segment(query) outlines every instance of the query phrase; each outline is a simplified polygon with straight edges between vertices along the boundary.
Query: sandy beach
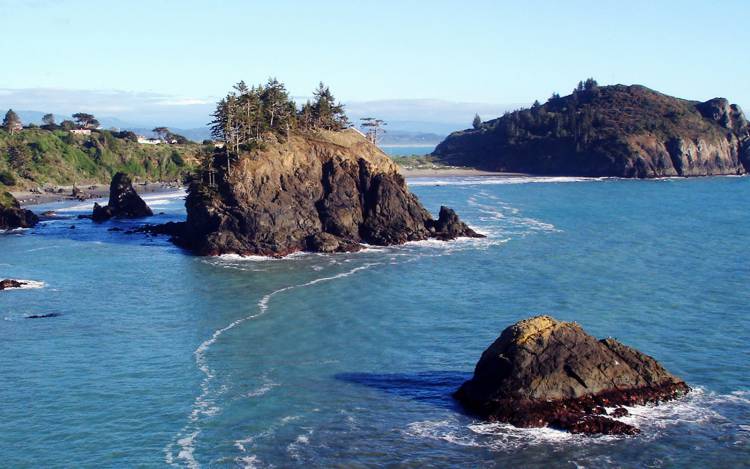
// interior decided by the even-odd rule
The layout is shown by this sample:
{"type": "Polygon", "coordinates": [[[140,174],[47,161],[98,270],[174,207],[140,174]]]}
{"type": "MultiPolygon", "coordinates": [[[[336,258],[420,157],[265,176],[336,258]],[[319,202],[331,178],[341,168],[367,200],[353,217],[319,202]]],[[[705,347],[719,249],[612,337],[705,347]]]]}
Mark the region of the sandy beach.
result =
{"type": "MultiPolygon", "coordinates": [[[[18,200],[21,205],[26,206],[35,205],[72,200],[78,200],[72,193],[74,186],[57,186],[54,191],[47,192],[15,191],[11,191],[11,194],[18,200]]],[[[154,183],[140,183],[134,185],[136,191],[141,194],[172,191],[182,187],[174,182],[156,182],[154,183]]],[[[109,194],[109,184],[93,184],[91,185],[83,185],[77,186],[85,195],[87,199],[106,198],[109,194]]]]}
{"type": "Polygon", "coordinates": [[[412,169],[400,168],[400,171],[403,176],[407,178],[424,177],[470,177],[483,176],[506,177],[514,177],[527,176],[527,174],[519,173],[497,172],[486,171],[468,168],[459,168],[445,167],[447,168],[431,169],[412,169]]]}

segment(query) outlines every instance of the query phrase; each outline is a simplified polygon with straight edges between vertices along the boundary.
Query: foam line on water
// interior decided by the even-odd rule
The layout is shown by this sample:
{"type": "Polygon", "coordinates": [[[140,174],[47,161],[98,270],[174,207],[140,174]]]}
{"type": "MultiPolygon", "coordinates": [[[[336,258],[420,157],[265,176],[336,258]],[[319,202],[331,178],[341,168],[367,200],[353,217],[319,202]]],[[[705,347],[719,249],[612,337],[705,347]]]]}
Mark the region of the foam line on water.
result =
{"type": "MultiPolygon", "coordinates": [[[[165,462],[170,465],[177,466],[179,460],[191,469],[196,469],[201,467],[194,454],[195,443],[201,432],[199,422],[201,418],[216,415],[221,409],[215,405],[215,399],[211,398],[211,384],[215,377],[215,373],[209,365],[206,355],[212,345],[216,343],[224,333],[246,322],[257,318],[267,313],[271,299],[277,295],[294,289],[303,288],[353,275],[381,263],[377,262],[362,265],[341,273],[325,277],[321,277],[301,284],[287,286],[273,291],[265,295],[258,301],[256,313],[240,318],[217,330],[206,340],[199,345],[193,354],[197,367],[204,376],[200,386],[201,392],[194,401],[191,412],[188,417],[188,422],[171,443],[165,447],[165,462]],[[176,457],[173,452],[175,445],[179,447],[176,457]]],[[[257,459],[250,457],[255,464],[257,459]]],[[[248,456],[242,459],[247,460],[248,456]]]]}

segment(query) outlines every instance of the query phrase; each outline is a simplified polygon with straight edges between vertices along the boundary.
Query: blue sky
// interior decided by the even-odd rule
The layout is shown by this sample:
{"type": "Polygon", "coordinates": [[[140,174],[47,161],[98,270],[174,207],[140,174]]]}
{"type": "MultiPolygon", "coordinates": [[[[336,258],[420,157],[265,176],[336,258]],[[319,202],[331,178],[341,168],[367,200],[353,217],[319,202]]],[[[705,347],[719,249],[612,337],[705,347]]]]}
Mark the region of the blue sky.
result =
{"type": "Polygon", "coordinates": [[[0,26],[4,39],[0,95],[0,107],[12,106],[68,113],[73,105],[126,116],[144,106],[162,111],[164,119],[180,119],[204,109],[236,81],[260,82],[272,74],[283,81],[294,96],[307,96],[320,79],[329,84],[338,98],[346,102],[418,99],[484,105],[485,112],[548,97],[554,90],[566,95],[579,79],[594,76],[601,84],[640,83],[669,94],[698,100],[722,95],[746,107],[750,106],[748,46],[750,38],[746,24],[750,16],[749,1],[518,1],[273,1],[153,1],[0,0],[0,26]]]}

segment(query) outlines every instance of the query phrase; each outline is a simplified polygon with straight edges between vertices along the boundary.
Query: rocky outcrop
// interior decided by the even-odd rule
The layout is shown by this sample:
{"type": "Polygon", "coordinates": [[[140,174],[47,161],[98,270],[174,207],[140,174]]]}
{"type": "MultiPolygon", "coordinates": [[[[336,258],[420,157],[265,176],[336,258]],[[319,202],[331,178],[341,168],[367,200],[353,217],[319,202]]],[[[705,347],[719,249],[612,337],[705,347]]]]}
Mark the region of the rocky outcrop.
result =
{"type": "Polygon", "coordinates": [[[9,192],[0,193],[0,230],[6,230],[20,228],[29,228],[34,226],[38,223],[39,219],[34,213],[29,210],[21,208],[19,203],[9,192]]]}
{"type": "Polygon", "coordinates": [[[107,206],[101,206],[95,202],[92,215],[92,219],[96,222],[100,222],[108,220],[114,217],[121,218],[139,218],[152,216],[153,212],[136,192],[129,177],[125,174],[120,172],[115,175],[111,181],[109,199],[107,206]]]}
{"type": "Polygon", "coordinates": [[[750,172],[750,127],[741,109],[723,98],[716,98],[703,103],[671,97],[638,85],[628,86],[619,85],[600,87],[593,85],[589,89],[579,90],[568,96],[551,98],[547,103],[511,113],[484,123],[478,128],[453,133],[438,145],[433,155],[441,162],[454,165],[470,166],[488,170],[564,176],[607,176],[644,178],[674,176],[736,175],[750,172]]]}
{"type": "Polygon", "coordinates": [[[476,366],[473,378],[464,383],[454,395],[467,409],[485,419],[508,423],[521,427],[551,426],[575,433],[637,434],[637,428],[612,418],[627,415],[627,410],[620,406],[661,402],[679,397],[689,391],[689,387],[681,380],[670,374],[652,358],[611,338],[599,340],[589,335],[576,323],[558,321],[548,316],[539,316],[516,323],[505,329],[500,336],[482,355],[476,366]],[[609,417],[606,408],[616,407],[609,417]]]}
{"type": "Polygon", "coordinates": [[[169,231],[177,243],[201,255],[228,254],[282,256],[298,251],[335,252],[358,250],[362,244],[389,245],[430,238],[451,239],[461,236],[481,236],[459,221],[452,211],[444,208],[437,223],[408,189],[396,166],[384,153],[354,129],[338,132],[323,131],[291,134],[282,142],[271,136],[262,149],[245,154],[231,164],[231,172],[225,171],[225,156],[217,155],[213,165],[219,168],[214,185],[206,180],[192,182],[186,202],[187,220],[184,225],[171,227],[169,231]]]}
{"type": "Polygon", "coordinates": [[[5,280],[0,280],[0,291],[8,289],[22,288],[27,283],[16,280],[10,279],[3,279],[5,280]]]}

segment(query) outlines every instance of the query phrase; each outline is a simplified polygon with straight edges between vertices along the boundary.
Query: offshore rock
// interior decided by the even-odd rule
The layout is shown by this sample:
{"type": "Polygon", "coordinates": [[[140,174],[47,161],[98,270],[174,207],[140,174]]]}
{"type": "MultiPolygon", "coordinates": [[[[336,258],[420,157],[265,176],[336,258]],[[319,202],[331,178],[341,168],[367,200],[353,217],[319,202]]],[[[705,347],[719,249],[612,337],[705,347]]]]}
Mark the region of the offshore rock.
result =
{"type": "Polygon", "coordinates": [[[228,254],[282,256],[299,251],[328,252],[348,252],[360,249],[362,244],[390,245],[432,238],[447,240],[462,236],[482,237],[457,219],[453,211],[441,210],[441,218],[436,222],[407,187],[403,177],[389,157],[356,130],[349,129],[342,131],[292,132],[283,142],[272,136],[260,147],[231,162],[231,172],[226,171],[224,155],[214,157],[214,167],[218,167],[215,182],[197,181],[190,184],[186,201],[187,219],[184,225],[163,230],[171,235],[176,243],[200,255],[228,254]]]}
{"type": "Polygon", "coordinates": [[[23,287],[26,283],[27,282],[23,282],[12,279],[3,279],[5,280],[0,280],[0,291],[7,289],[14,289],[23,287]]]}
{"type": "MultiPolygon", "coordinates": [[[[472,379],[466,381],[454,395],[468,410],[488,420],[508,423],[521,427],[535,427],[550,426],[575,433],[596,434],[637,434],[639,429],[607,416],[604,408],[667,401],[687,393],[689,389],[685,382],[672,375],[652,358],[611,338],[599,340],[589,335],[576,323],[558,321],[548,316],[539,316],[521,321],[505,329],[497,340],[485,351],[477,364],[472,379]]],[[[612,417],[627,415],[627,410],[618,408],[613,411],[612,417]]]]}
{"type": "Polygon", "coordinates": [[[102,222],[114,217],[123,218],[139,218],[152,216],[153,212],[136,192],[129,177],[125,173],[118,172],[113,178],[110,185],[110,191],[108,204],[104,207],[95,202],[92,217],[93,221],[98,222],[102,222]]]}

